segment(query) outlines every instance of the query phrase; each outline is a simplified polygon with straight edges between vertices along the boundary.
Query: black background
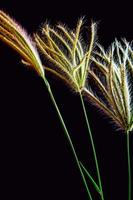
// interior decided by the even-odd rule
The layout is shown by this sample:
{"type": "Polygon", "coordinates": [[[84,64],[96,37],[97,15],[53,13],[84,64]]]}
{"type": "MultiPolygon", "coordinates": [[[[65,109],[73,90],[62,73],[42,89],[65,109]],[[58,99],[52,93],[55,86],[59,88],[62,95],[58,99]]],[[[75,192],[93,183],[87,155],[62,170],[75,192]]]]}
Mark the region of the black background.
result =
{"type": "MultiPolygon", "coordinates": [[[[1,149],[0,157],[2,190],[4,195],[3,199],[7,199],[7,195],[15,199],[48,199],[46,200],[56,199],[60,200],[65,199],[74,199],[86,200],[87,196],[85,191],[75,162],[72,153],[66,140],[59,122],[55,111],[42,80],[36,74],[22,65],[20,61],[20,57],[11,49],[0,41],[0,57],[1,103],[0,105],[1,125],[0,137],[1,149]]],[[[116,2],[108,1],[104,2],[100,1],[60,1],[44,1],[38,0],[33,2],[27,1],[4,1],[0,0],[0,8],[7,12],[23,25],[30,34],[38,30],[42,22],[49,21],[52,25],[59,21],[66,24],[73,29],[76,25],[77,19],[82,16],[86,15],[86,25],[91,23],[91,19],[98,22],[98,39],[100,43],[106,47],[116,38],[126,37],[131,42],[133,33],[132,24],[132,6],[130,1],[123,2],[114,1],[116,2]]],[[[127,200],[127,177],[126,138],[125,134],[117,131],[108,118],[96,111],[98,110],[91,106],[86,101],[86,105],[96,147],[99,162],[105,196],[106,200],[127,200]]],[[[96,176],[90,143],[87,134],[80,102],[78,95],[75,94],[61,81],[52,76],[47,74],[56,99],[72,138],[80,158],[90,170],[94,177],[96,176]]],[[[94,199],[98,200],[99,196],[95,195],[94,199]]],[[[133,138],[131,134],[131,146],[133,138]]]]}

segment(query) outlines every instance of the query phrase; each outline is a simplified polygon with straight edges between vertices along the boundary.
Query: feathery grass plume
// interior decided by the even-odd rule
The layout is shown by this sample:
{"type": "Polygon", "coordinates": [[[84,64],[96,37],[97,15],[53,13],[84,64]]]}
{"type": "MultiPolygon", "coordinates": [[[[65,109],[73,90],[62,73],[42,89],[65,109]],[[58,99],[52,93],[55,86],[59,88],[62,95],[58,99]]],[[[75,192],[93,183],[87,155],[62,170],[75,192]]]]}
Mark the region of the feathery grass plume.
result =
{"type": "Polygon", "coordinates": [[[4,12],[0,10],[0,39],[4,42],[6,43],[18,52],[23,58],[23,63],[32,67],[40,76],[44,78],[44,70],[43,68],[38,54],[34,43],[31,39],[27,34],[25,30],[8,15],[4,13],[4,12]]]}
{"type": "MultiPolygon", "coordinates": [[[[74,32],[61,25],[58,25],[55,29],[50,26],[51,25],[46,24],[42,29],[42,35],[35,34],[35,39],[39,48],[46,58],[50,61],[51,65],[50,65],[44,69],[46,69],[65,81],[68,85],[71,88],[76,92],[78,92],[80,97],[82,107],[85,119],[86,124],[91,142],[92,147],[95,161],[98,179],[99,184],[98,185],[100,193],[101,199],[104,200],[104,199],[101,180],[98,163],[95,147],[87,114],[82,95],[82,91],[84,87],[85,89],[86,82],[88,75],[88,71],[90,68],[90,60],[95,41],[96,31],[96,24],[94,23],[91,24],[91,31],[90,40],[87,45],[87,46],[83,44],[81,34],[81,30],[83,23],[83,19],[80,19],[77,24],[76,30],[74,32]]],[[[97,185],[96,183],[89,173],[89,178],[94,187],[97,185]]]]}
{"type": "Polygon", "coordinates": [[[15,21],[2,11],[0,11],[0,39],[6,43],[14,49],[22,56],[23,60],[22,59],[23,64],[30,66],[43,78],[45,85],[47,89],[52,102],[54,106],[58,116],[61,124],[63,128],[64,133],[67,139],[74,156],[76,162],[81,176],[86,190],[88,195],[88,199],[92,200],[91,194],[89,189],[82,169],[76,152],[72,141],[64,121],[57,104],[48,81],[47,80],[44,73],[44,69],[41,62],[38,54],[34,44],[33,42],[23,29],[22,29],[20,25],[18,25],[15,21]]]}
{"type": "MultiPolygon", "coordinates": [[[[70,88],[72,88],[74,91],[79,93],[80,98],[85,120],[89,134],[92,146],[95,161],[97,172],[98,179],[99,185],[98,183],[99,190],[96,191],[100,191],[101,199],[104,200],[100,175],[96,152],[89,122],[88,118],[82,95],[82,91],[86,84],[88,75],[88,71],[90,68],[90,60],[95,41],[96,31],[96,24],[94,23],[91,24],[91,28],[90,33],[91,33],[89,42],[88,42],[87,46],[84,45],[82,41],[81,33],[81,29],[83,24],[83,19],[80,19],[77,24],[76,30],[74,32],[68,29],[62,25],[58,25],[55,29],[53,28],[48,24],[46,24],[42,29],[42,33],[40,37],[38,34],[35,34],[35,39],[38,46],[41,51],[51,64],[47,67],[45,67],[45,69],[51,72],[66,82],[70,88]]],[[[89,173],[88,172],[91,183],[95,186],[97,185],[96,183],[89,173]]]]}
{"type": "Polygon", "coordinates": [[[93,86],[89,86],[87,90],[85,87],[83,91],[85,95],[89,97],[92,102],[102,110],[111,118],[115,121],[119,128],[127,132],[133,130],[133,115],[132,94],[132,76],[131,71],[133,68],[133,56],[131,56],[132,52],[132,45],[125,40],[121,42],[115,41],[106,53],[101,45],[97,45],[99,50],[95,51],[92,59],[93,61],[91,70],[89,72],[89,77],[93,82],[93,86]]]}
{"type": "Polygon", "coordinates": [[[38,46],[40,50],[44,55],[50,62],[49,66],[45,67],[45,69],[51,72],[63,80],[73,89],[78,92],[81,91],[84,86],[85,86],[86,80],[88,73],[88,66],[94,43],[96,28],[96,24],[94,23],[91,24],[91,31],[90,42],[85,51],[85,48],[83,44],[82,45],[81,33],[80,35],[82,24],[83,26],[83,19],[80,19],[77,24],[76,30],[74,32],[68,29],[64,26],[59,24],[55,27],[57,28],[52,28],[49,24],[45,24],[45,25],[42,29],[42,35],[39,36],[39,34],[35,34],[35,39],[38,46]]]}

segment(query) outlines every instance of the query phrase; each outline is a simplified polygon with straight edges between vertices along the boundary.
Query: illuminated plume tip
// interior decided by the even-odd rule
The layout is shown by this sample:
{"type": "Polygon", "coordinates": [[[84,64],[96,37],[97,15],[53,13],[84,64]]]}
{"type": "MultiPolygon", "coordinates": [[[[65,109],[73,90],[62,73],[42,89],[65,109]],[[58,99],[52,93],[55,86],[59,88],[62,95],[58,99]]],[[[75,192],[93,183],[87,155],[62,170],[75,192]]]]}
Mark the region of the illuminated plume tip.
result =
{"type": "Polygon", "coordinates": [[[8,15],[6,14],[2,11],[0,11],[0,39],[4,42],[6,43],[14,49],[21,55],[24,62],[31,66],[31,68],[35,70],[41,77],[44,77],[44,70],[41,63],[39,56],[34,43],[23,28],[17,23],[8,15]]]}

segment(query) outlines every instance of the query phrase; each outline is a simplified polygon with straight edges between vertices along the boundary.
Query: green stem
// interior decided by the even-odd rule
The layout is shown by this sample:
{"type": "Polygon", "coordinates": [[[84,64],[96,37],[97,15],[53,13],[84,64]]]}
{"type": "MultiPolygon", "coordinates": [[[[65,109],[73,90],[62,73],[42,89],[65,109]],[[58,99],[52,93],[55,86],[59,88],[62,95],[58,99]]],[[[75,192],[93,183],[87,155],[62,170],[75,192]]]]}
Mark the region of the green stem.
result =
{"type": "Polygon", "coordinates": [[[67,129],[61,114],[57,104],[54,97],[52,92],[51,89],[51,88],[47,80],[45,78],[44,80],[45,84],[49,93],[51,99],[58,115],[60,121],[64,131],[66,137],[69,143],[71,149],[75,158],[75,160],[77,164],[79,170],[84,184],[89,198],[91,200],[93,200],[89,189],[84,175],[83,171],[82,171],[78,157],[73,144],[67,129]]]}
{"type": "Polygon", "coordinates": [[[128,166],[128,200],[131,200],[131,166],[130,153],[130,143],[129,138],[130,134],[127,130],[127,152],[128,166]]]}
{"type": "Polygon", "coordinates": [[[97,184],[88,171],[80,161],[80,164],[86,174],[92,183],[98,193],[101,194],[101,192],[98,185],[97,184]]]}
{"type": "Polygon", "coordinates": [[[101,193],[100,192],[101,196],[101,199],[104,200],[104,198],[102,186],[100,173],[99,168],[98,161],[97,157],[94,143],[91,130],[89,122],[87,115],[87,114],[83,98],[81,92],[79,92],[80,97],[81,101],[84,114],[88,130],[91,142],[93,153],[96,167],[98,179],[100,189],[101,193]]]}

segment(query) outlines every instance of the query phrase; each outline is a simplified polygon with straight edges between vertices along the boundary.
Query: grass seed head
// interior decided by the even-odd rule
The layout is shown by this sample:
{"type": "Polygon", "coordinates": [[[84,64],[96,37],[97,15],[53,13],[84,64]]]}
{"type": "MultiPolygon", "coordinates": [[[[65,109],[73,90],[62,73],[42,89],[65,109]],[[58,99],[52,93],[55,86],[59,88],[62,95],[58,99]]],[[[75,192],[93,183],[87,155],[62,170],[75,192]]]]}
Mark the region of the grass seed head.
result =
{"type": "Polygon", "coordinates": [[[97,90],[93,88],[89,89],[90,88],[84,88],[84,94],[89,97],[94,104],[106,113],[109,117],[113,119],[116,124],[123,130],[127,132],[132,131],[133,127],[133,98],[132,94],[133,88],[133,60],[132,45],[125,40],[119,43],[116,39],[115,41],[111,46],[107,52],[103,48],[102,46],[98,44],[98,50],[94,52],[92,59],[93,61],[93,66],[89,72],[89,76],[94,83],[95,87],[97,90]]]}
{"type": "Polygon", "coordinates": [[[94,44],[96,24],[92,23],[91,27],[91,31],[90,42],[88,46],[88,48],[85,52],[85,48],[82,43],[81,38],[81,28],[83,24],[83,19],[80,19],[77,24],[76,29],[74,32],[68,29],[64,26],[59,24],[54,28],[53,28],[48,24],[44,24],[46,25],[42,27],[42,33],[41,35],[37,34],[35,34],[35,40],[40,50],[43,54],[48,60],[49,61],[49,65],[44,67],[46,68],[45,69],[51,72],[63,80],[68,84],[70,88],[77,92],[81,91],[85,85],[88,73],[88,66],[90,63],[90,58],[94,44]]]}
{"type": "Polygon", "coordinates": [[[21,55],[23,60],[22,62],[27,65],[32,67],[40,76],[44,78],[44,70],[37,51],[35,45],[35,44],[30,37],[22,27],[17,23],[8,15],[5,12],[1,11],[0,12],[0,39],[4,42],[6,43],[14,49],[21,55]]]}

